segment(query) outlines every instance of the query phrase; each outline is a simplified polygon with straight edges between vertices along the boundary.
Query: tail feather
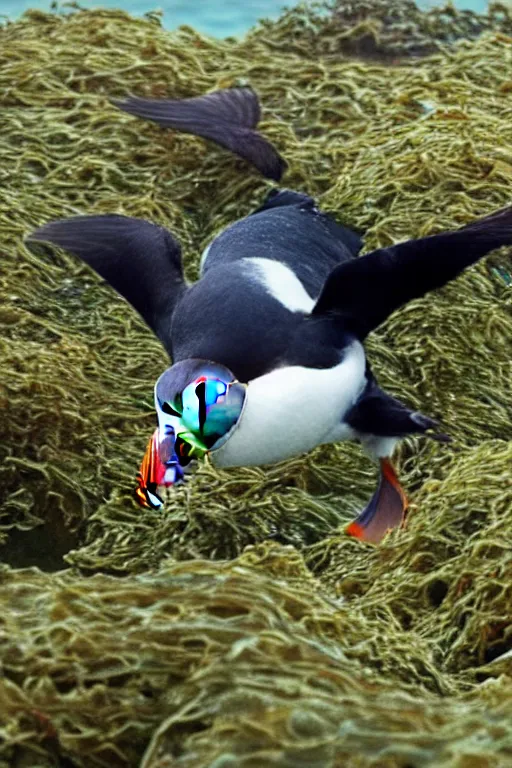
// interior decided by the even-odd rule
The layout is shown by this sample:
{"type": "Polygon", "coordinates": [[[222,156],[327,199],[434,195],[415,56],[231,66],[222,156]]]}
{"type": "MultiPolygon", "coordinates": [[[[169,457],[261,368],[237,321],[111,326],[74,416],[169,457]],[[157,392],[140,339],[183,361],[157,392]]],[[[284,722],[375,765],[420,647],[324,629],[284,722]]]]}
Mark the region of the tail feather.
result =
{"type": "Polygon", "coordinates": [[[437,431],[438,423],[433,419],[409,408],[398,400],[385,392],[372,382],[367,390],[345,416],[345,421],[359,433],[385,437],[391,437],[400,438],[412,434],[428,433],[428,436],[442,442],[446,442],[450,440],[449,436],[437,431]]]}
{"type": "Polygon", "coordinates": [[[122,100],[112,100],[113,104],[122,110],[138,117],[155,122],[164,127],[191,134],[210,140],[242,157],[257,168],[266,177],[279,182],[286,168],[287,164],[270,142],[255,130],[260,119],[260,107],[257,95],[251,88],[245,87],[221,90],[202,96],[176,100],[156,100],[132,97],[122,100]]]}

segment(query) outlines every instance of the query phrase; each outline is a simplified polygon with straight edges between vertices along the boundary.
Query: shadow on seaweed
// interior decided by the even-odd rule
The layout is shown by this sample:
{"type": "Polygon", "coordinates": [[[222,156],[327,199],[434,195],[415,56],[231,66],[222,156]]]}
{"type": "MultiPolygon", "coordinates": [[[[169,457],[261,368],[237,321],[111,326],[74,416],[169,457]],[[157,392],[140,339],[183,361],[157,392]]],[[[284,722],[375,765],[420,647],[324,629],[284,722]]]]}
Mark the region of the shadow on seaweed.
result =
{"type": "Polygon", "coordinates": [[[71,530],[66,526],[62,512],[56,507],[46,513],[44,523],[28,530],[15,528],[10,530],[8,541],[0,547],[0,561],[14,568],[25,568],[34,566],[46,572],[54,572],[69,568],[63,557],[79,545],[81,538],[81,532],[79,528],[71,530]]]}

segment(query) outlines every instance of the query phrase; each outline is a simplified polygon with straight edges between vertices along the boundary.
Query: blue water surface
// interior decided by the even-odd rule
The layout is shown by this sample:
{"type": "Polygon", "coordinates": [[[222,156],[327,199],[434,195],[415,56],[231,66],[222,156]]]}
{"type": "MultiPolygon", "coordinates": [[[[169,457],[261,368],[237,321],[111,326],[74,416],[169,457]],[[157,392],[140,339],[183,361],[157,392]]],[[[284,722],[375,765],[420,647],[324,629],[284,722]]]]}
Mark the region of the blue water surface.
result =
{"type": "MultiPolygon", "coordinates": [[[[98,2],[90,2],[83,0],[79,4],[85,8],[105,7],[114,8],[121,8],[134,15],[140,16],[149,11],[159,10],[163,11],[163,23],[165,27],[172,29],[184,24],[192,26],[203,33],[218,37],[241,36],[260,19],[265,18],[276,19],[284,6],[291,7],[295,4],[292,0],[161,0],[160,4],[157,0],[105,0],[98,2]]],[[[26,10],[33,8],[48,11],[51,6],[51,0],[0,0],[0,14],[13,19],[17,18],[26,10]]],[[[487,7],[487,0],[455,0],[455,5],[459,8],[484,12],[487,7]]],[[[420,0],[417,4],[425,9],[439,3],[433,0],[420,0]]]]}

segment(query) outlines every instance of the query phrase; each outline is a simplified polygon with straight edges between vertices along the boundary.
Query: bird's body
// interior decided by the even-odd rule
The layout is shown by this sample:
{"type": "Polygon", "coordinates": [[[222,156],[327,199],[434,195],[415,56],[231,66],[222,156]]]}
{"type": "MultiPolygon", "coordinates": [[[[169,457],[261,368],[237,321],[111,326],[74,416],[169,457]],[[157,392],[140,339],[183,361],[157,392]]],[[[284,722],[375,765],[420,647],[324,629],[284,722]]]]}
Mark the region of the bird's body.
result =
{"type": "MultiPolygon", "coordinates": [[[[380,389],[366,360],[363,346],[366,336],[403,304],[445,284],[492,249],[512,242],[512,208],[507,208],[454,231],[401,243],[360,256],[361,238],[318,209],[310,196],[289,190],[273,190],[258,210],[232,225],[215,238],[203,254],[200,280],[191,286],[184,282],[179,244],[167,230],[149,222],[118,215],[76,217],[48,223],[28,238],[67,248],[89,264],[135,307],[160,339],[174,363],[157,381],[154,398],[160,427],[150,441],[137,494],[142,503],[159,507],[158,484],[170,485],[184,475],[181,468],[194,452],[210,454],[213,464],[229,466],[268,464],[303,453],[322,443],[357,438],[381,464],[381,478],[375,495],[348,532],[374,542],[402,521],[406,500],[388,458],[397,440],[405,435],[430,431],[436,422],[412,410],[380,389]]],[[[178,102],[131,99],[119,106],[134,114],[214,140],[254,163],[264,174],[277,180],[286,166],[273,147],[255,131],[260,111],[255,94],[250,89],[232,89],[178,102]]]]}
{"type": "Polygon", "coordinates": [[[192,357],[218,361],[227,366],[240,381],[247,382],[283,365],[306,365],[310,367],[330,367],[339,361],[339,353],[350,340],[346,334],[333,332],[333,339],[326,339],[322,318],[312,318],[311,313],[329,274],[337,265],[356,256],[362,245],[359,237],[319,211],[311,197],[284,189],[271,197],[258,211],[231,225],[215,238],[207,248],[201,271],[201,279],[178,301],[172,322],[170,354],[175,361],[192,357]]]}
{"type": "Polygon", "coordinates": [[[172,358],[175,362],[192,358],[214,360],[229,368],[239,381],[247,383],[249,396],[238,428],[224,446],[210,455],[217,466],[241,466],[266,464],[306,452],[319,444],[356,435],[343,418],[362,392],[366,383],[364,349],[354,336],[346,333],[334,317],[312,317],[311,312],[329,274],[336,265],[355,257],[361,246],[359,237],[319,211],[310,197],[285,190],[272,197],[259,211],[228,227],[208,247],[201,271],[201,278],[177,303],[171,326],[172,358]]]}

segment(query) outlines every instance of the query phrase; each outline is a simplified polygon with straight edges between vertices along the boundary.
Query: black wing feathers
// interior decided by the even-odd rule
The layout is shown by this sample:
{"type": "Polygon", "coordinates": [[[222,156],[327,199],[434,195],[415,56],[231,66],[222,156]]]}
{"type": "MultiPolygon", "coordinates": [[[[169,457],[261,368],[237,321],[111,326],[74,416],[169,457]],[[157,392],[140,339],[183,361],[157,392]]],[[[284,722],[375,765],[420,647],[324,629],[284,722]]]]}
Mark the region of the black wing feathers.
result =
{"type": "Polygon", "coordinates": [[[361,339],[385,320],[394,311],[407,302],[443,285],[454,278],[463,270],[491,251],[504,245],[512,244],[512,207],[508,207],[455,231],[409,241],[387,248],[381,249],[344,263],[334,269],[326,281],[312,314],[336,313],[343,316],[351,330],[361,339]]]}
{"type": "Polygon", "coordinates": [[[179,244],[166,229],[144,220],[120,215],[100,215],[96,216],[79,216],[51,222],[38,229],[27,238],[28,244],[35,242],[46,242],[61,247],[85,261],[136,309],[170,352],[170,320],[177,300],[186,289],[182,274],[181,253],[179,244]]]}
{"type": "MultiPolygon", "coordinates": [[[[359,432],[388,437],[402,437],[415,433],[423,433],[436,427],[438,422],[411,409],[392,396],[381,390],[375,382],[371,382],[365,392],[346,414],[344,419],[348,424],[359,432]]],[[[446,437],[439,435],[430,435],[439,439],[446,437]]]]}
{"type": "Polygon", "coordinates": [[[257,95],[252,89],[245,87],[217,91],[203,96],[176,100],[155,100],[133,97],[122,100],[111,100],[121,110],[142,118],[153,121],[165,127],[192,134],[212,141],[226,148],[242,157],[257,168],[265,177],[279,181],[286,167],[286,163],[269,141],[264,138],[255,130],[260,118],[260,108],[257,95]]]}

